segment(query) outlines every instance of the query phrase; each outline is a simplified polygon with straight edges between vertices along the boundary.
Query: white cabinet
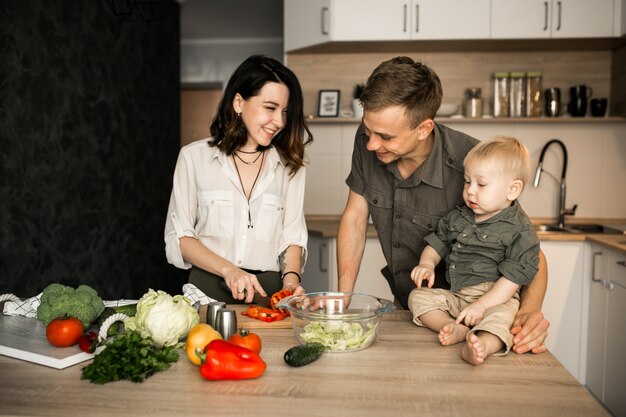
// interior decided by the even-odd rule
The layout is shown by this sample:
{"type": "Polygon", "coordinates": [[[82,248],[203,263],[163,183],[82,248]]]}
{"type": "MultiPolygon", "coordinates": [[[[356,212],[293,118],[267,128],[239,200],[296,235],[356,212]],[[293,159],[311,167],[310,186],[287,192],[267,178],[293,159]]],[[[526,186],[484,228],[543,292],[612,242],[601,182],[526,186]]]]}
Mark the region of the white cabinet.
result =
{"type": "Polygon", "coordinates": [[[622,27],[626,18],[623,0],[396,0],[284,0],[284,48],[288,51],[332,41],[376,41],[498,39],[587,38],[620,36],[624,31],[622,27]]]}
{"type": "Polygon", "coordinates": [[[581,370],[581,356],[582,334],[581,324],[583,317],[583,311],[581,307],[583,302],[584,254],[584,242],[541,241],[541,248],[547,260],[548,268],[548,285],[542,308],[544,315],[550,322],[546,344],[549,350],[578,381],[582,381],[581,370]]]}
{"type": "Polygon", "coordinates": [[[329,22],[330,0],[284,0],[284,50],[288,51],[326,42],[330,40],[329,22]]]}
{"type": "Polygon", "coordinates": [[[585,292],[587,293],[588,313],[586,326],[587,330],[586,335],[587,342],[586,355],[586,370],[585,385],[598,399],[602,401],[604,381],[606,322],[607,306],[606,299],[607,293],[604,287],[604,283],[606,275],[606,257],[603,253],[603,248],[595,244],[590,244],[588,257],[590,266],[585,282],[585,292]]]}
{"type": "Polygon", "coordinates": [[[587,335],[586,386],[615,416],[626,416],[626,398],[623,393],[626,385],[626,363],[623,356],[626,351],[626,253],[595,244],[591,244],[592,270],[588,281],[589,285],[587,335]]]}
{"type": "Polygon", "coordinates": [[[428,40],[479,39],[488,39],[490,35],[490,14],[491,0],[413,0],[410,5],[410,17],[411,39],[428,40]]]}
{"type": "MultiPolygon", "coordinates": [[[[338,287],[338,277],[336,255],[336,239],[309,235],[308,248],[309,253],[306,267],[302,276],[302,284],[307,292],[326,291],[336,291],[338,287]]],[[[386,264],[378,239],[368,237],[357,281],[354,291],[372,295],[393,301],[393,296],[386,281],[380,271],[386,264]]]]}
{"type": "Polygon", "coordinates": [[[404,0],[387,0],[383,2],[374,0],[331,0],[330,20],[331,40],[340,41],[362,41],[409,40],[411,34],[410,1],[404,0]]]}
{"type": "Polygon", "coordinates": [[[614,0],[597,0],[593,1],[583,0],[493,0],[491,8],[491,37],[495,39],[567,38],[580,38],[609,37],[613,36],[614,14],[614,0]]]}
{"type": "Polygon", "coordinates": [[[284,42],[286,51],[297,49],[330,41],[389,41],[417,39],[485,39],[490,37],[490,0],[351,0],[284,0],[284,42]]]}

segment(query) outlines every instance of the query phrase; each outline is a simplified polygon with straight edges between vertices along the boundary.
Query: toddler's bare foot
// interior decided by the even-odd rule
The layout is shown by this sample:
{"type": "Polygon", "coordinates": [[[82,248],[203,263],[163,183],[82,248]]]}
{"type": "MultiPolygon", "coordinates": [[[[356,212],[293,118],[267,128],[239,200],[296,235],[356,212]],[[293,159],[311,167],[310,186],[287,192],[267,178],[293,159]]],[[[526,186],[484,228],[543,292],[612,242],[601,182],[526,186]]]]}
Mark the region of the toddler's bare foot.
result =
{"type": "Polygon", "coordinates": [[[458,324],[452,320],[444,325],[439,332],[438,338],[442,346],[447,346],[455,344],[460,342],[464,340],[466,336],[469,331],[468,327],[462,324],[458,324]]]}
{"type": "Polygon", "coordinates": [[[487,355],[485,348],[476,334],[471,334],[462,349],[460,353],[462,358],[467,362],[473,365],[479,365],[483,363],[487,355]]]}

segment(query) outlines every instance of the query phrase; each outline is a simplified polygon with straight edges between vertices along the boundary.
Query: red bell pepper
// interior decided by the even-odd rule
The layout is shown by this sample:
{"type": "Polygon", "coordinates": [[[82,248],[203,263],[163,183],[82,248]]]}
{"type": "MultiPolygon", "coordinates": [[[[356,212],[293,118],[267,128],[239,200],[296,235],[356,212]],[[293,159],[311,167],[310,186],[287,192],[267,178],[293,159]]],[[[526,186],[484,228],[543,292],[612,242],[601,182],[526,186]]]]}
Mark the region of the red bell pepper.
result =
{"type": "Polygon", "coordinates": [[[290,315],[289,311],[285,309],[276,309],[276,306],[280,300],[289,296],[293,295],[293,292],[289,290],[283,289],[272,295],[270,300],[272,309],[280,311],[283,315],[288,316],[290,315]]]}
{"type": "Polygon", "coordinates": [[[199,355],[202,361],[200,368],[200,373],[202,377],[208,380],[236,380],[257,378],[262,375],[266,368],[266,363],[262,360],[258,354],[244,347],[238,346],[223,340],[217,339],[209,343],[203,350],[203,354],[199,355]]]}
{"type": "Polygon", "coordinates": [[[281,320],[287,316],[278,310],[269,309],[253,305],[250,305],[248,309],[242,312],[241,314],[266,322],[271,322],[281,320]]]}

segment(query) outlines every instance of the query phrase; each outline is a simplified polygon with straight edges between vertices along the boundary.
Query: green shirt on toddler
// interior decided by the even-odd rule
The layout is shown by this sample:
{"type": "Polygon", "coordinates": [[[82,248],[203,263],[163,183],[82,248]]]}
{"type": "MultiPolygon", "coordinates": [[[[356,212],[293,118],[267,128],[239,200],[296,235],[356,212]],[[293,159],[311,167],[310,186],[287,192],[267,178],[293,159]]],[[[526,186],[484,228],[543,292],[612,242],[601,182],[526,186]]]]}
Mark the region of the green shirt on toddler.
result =
{"type": "Polygon", "coordinates": [[[537,274],[539,259],[539,241],[532,223],[516,200],[511,205],[493,217],[483,222],[476,223],[473,211],[465,205],[458,206],[440,220],[437,231],[428,235],[425,240],[445,261],[447,266],[446,279],[450,284],[453,291],[472,285],[484,282],[494,282],[503,276],[509,280],[521,286],[528,285],[537,274]]]}

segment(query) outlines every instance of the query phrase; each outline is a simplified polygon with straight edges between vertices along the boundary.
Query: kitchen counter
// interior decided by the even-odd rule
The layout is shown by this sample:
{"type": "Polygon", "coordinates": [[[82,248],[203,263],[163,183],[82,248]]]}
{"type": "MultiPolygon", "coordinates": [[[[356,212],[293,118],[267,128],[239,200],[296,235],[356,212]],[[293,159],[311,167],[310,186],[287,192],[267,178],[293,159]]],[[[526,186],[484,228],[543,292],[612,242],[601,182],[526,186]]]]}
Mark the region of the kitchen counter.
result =
{"type": "MultiPolygon", "coordinates": [[[[609,246],[612,248],[626,251],[626,235],[597,234],[550,232],[542,232],[538,234],[540,241],[582,241],[589,240],[609,246]]],[[[307,227],[310,235],[326,238],[336,238],[340,217],[337,215],[307,215],[306,218],[307,227]]],[[[622,219],[576,219],[576,221],[571,221],[570,224],[581,223],[595,223],[618,224],[625,224],[626,220],[622,219]]],[[[374,226],[370,224],[367,231],[367,238],[377,238],[377,234],[374,226]]],[[[554,223],[554,219],[540,218],[531,219],[535,224],[554,223]]]]}
{"type": "Polygon", "coordinates": [[[626,235],[607,235],[591,234],[587,236],[587,240],[592,241],[596,243],[602,244],[611,248],[619,250],[626,252],[626,235]]]}
{"type": "Polygon", "coordinates": [[[0,380],[0,415],[28,415],[49,416],[72,415],[135,416],[211,415],[228,416],[251,416],[255,415],[325,417],[380,415],[409,416],[551,416],[610,416],[603,408],[565,369],[550,353],[516,355],[490,358],[480,367],[469,366],[458,357],[459,346],[440,347],[435,332],[412,325],[408,311],[389,313],[382,322],[378,341],[368,349],[353,353],[326,354],[316,362],[301,368],[291,368],[283,363],[283,353],[296,342],[291,329],[256,329],[263,342],[262,356],[268,366],[264,375],[255,380],[210,382],[201,379],[197,368],[188,361],[182,350],[180,360],[169,369],[158,373],[139,384],[125,381],[96,385],[80,380],[82,364],[59,370],[0,356],[0,366],[3,376],[0,380]]]}

